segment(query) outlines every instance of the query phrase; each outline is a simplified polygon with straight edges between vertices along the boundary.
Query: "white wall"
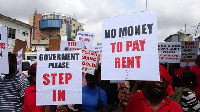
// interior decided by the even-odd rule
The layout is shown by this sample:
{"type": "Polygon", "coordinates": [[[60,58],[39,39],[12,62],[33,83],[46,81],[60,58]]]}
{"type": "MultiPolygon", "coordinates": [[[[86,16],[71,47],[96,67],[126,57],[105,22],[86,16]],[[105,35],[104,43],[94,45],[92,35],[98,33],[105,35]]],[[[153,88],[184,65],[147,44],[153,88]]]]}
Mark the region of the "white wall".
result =
{"type": "Polygon", "coordinates": [[[37,51],[45,51],[47,49],[45,48],[49,46],[41,45],[32,45],[32,51],[34,51],[35,50],[35,46],[37,51]]]}

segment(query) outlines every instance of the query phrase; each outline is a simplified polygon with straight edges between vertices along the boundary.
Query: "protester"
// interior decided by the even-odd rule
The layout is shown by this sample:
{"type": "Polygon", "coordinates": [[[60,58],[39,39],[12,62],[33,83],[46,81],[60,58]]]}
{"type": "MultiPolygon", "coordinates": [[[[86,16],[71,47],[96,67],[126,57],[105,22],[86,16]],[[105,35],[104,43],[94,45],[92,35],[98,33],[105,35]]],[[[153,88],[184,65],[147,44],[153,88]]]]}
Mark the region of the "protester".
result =
{"type": "Polygon", "coordinates": [[[24,97],[25,89],[29,86],[29,82],[26,77],[25,77],[18,72],[16,68],[17,68],[17,62],[16,55],[12,53],[10,53],[8,54],[9,64],[9,74],[5,74],[5,78],[4,76],[2,80],[0,80],[0,112],[22,112],[23,101],[24,97]]]}
{"type": "Polygon", "coordinates": [[[195,74],[195,73],[188,71],[189,72],[184,72],[181,76],[181,80],[182,80],[185,86],[185,91],[182,92],[181,103],[182,108],[184,112],[199,112],[200,110],[200,103],[196,96],[194,91],[194,87],[198,86],[198,83],[197,78],[195,74]]]}
{"type": "Polygon", "coordinates": [[[100,88],[96,86],[97,78],[98,75],[93,75],[86,73],[85,77],[86,79],[87,85],[82,88],[82,104],[78,107],[80,108],[78,108],[80,112],[106,112],[107,102],[107,97],[105,91],[104,91],[100,88]]]}
{"type": "Polygon", "coordinates": [[[160,64],[160,74],[161,80],[159,81],[147,81],[145,84],[145,89],[144,89],[140,92],[133,94],[130,96],[129,92],[127,89],[130,88],[124,85],[121,87],[119,92],[118,97],[120,101],[120,103],[118,106],[117,112],[181,112],[183,111],[180,106],[165,96],[165,94],[172,94],[171,82],[171,78],[169,74],[166,69],[162,66],[160,64]],[[127,106],[126,104],[127,101],[127,106]]]}
{"type": "Polygon", "coordinates": [[[174,65],[170,65],[169,68],[169,73],[172,78],[172,86],[174,91],[175,89],[175,87],[182,87],[182,83],[180,77],[179,78],[176,74],[175,76],[175,69],[174,65]]]}
{"type": "Polygon", "coordinates": [[[181,74],[186,71],[185,67],[181,67],[180,64],[181,63],[175,63],[175,75],[179,77],[181,77],[181,74]]]}
{"type": "MultiPolygon", "coordinates": [[[[195,73],[197,77],[199,83],[200,81],[200,55],[198,55],[196,61],[196,65],[192,66],[190,69],[190,71],[195,73]]],[[[194,90],[199,101],[200,99],[200,82],[197,87],[194,88],[194,90]]]]}
{"type": "Polygon", "coordinates": [[[36,106],[36,66],[37,64],[35,63],[33,64],[32,64],[30,68],[28,70],[28,74],[30,77],[31,84],[25,91],[24,103],[23,108],[23,112],[45,112],[45,106],[36,106]]]}

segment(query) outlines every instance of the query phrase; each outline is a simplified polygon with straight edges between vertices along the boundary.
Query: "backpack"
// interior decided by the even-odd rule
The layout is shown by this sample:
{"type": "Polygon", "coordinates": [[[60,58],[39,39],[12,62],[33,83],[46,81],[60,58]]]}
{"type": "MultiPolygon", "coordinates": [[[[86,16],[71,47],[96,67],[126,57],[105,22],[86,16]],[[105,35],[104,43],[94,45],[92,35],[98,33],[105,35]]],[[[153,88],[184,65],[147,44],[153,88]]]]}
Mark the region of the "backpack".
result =
{"type": "MultiPolygon", "coordinates": [[[[183,92],[187,92],[185,91],[189,92],[193,92],[191,89],[183,87],[175,87],[174,95],[169,95],[168,98],[169,98],[178,104],[182,107],[181,101],[182,93],[183,92]]],[[[191,112],[192,109],[189,108],[187,112],[191,112]]]]}

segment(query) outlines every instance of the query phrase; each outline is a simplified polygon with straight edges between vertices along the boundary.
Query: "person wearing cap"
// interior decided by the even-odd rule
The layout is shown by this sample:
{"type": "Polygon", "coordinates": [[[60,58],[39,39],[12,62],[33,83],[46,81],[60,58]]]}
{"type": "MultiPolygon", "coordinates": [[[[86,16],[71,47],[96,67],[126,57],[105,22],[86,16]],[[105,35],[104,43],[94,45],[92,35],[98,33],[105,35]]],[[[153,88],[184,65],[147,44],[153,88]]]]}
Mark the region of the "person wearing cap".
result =
{"type": "Polygon", "coordinates": [[[127,89],[130,88],[125,85],[122,85],[118,94],[118,99],[120,100],[120,104],[118,105],[117,112],[183,112],[182,108],[179,105],[168,98],[167,99],[166,95],[170,95],[174,93],[173,92],[171,84],[172,84],[171,77],[167,71],[164,67],[160,65],[159,67],[160,71],[160,81],[147,81],[145,84],[145,89],[137,93],[130,95],[129,91],[125,90],[127,89]]]}
{"type": "Polygon", "coordinates": [[[25,91],[25,94],[23,108],[23,112],[45,112],[45,106],[36,106],[36,66],[37,64],[35,63],[33,64],[32,64],[28,71],[28,75],[30,76],[30,80],[31,84],[25,91]]]}
{"type": "Polygon", "coordinates": [[[26,77],[23,76],[17,69],[17,62],[16,55],[12,53],[8,53],[9,67],[9,73],[4,76],[0,81],[0,112],[21,112],[22,110],[22,109],[24,98],[25,89],[29,86],[29,82],[26,77]]]}

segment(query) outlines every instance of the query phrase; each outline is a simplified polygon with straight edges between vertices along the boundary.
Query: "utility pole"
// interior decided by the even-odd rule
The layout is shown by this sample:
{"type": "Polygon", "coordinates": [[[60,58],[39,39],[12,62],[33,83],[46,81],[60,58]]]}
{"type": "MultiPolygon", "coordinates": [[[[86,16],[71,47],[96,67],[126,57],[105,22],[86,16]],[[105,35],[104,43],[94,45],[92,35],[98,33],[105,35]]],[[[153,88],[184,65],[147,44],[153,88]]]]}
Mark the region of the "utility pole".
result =
{"type": "Polygon", "coordinates": [[[146,12],[147,10],[147,0],[146,1],[146,12]]]}

